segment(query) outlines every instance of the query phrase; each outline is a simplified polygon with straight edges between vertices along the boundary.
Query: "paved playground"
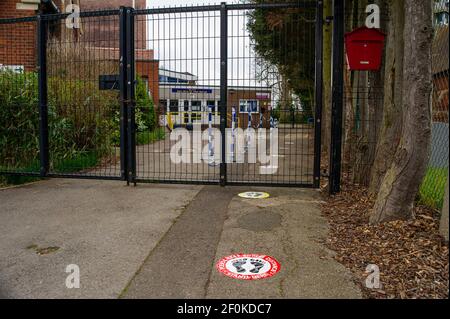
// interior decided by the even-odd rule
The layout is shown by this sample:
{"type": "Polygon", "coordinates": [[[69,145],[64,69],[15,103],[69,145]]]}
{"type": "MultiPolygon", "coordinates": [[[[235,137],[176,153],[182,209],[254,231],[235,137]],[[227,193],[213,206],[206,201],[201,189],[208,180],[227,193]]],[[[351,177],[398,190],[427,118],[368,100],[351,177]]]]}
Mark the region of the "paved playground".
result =
{"type": "Polygon", "coordinates": [[[269,199],[253,200],[239,198],[237,194],[244,190],[261,190],[257,188],[179,185],[142,185],[127,187],[121,182],[53,179],[19,187],[0,190],[0,298],[9,298],[247,298],[360,298],[361,294],[349,271],[332,258],[332,253],[324,245],[328,227],[320,212],[321,196],[318,191],[292,188],[265,188],[271,195],[269,199]],[[275,257],[281,264],[281,271],[272,278],[253,281],[242,281],[226,277],[216,271],[215,264],[220,258],[237,252],[265,254],[275,257]],[[81,288],[66,289],[66,266],[74,263],[80,267],[81,288]]]}
{"type": "MultiPolygon", "coordinates": [[[[258,152],[257,146],[259,142],[256,135],[247,148],[244,147],[245,132],[240,145],[236,141],[234,161],[227,159],[227,181],[232,182],[283,184],[299,184],[308,185],[313,184],[314,152],[314,130],[311,125],[297,125],[293,127],[288,125],[278,128],[278,144],[271,162],[262,164],[258,152]],[[256,163],[249,161],[249,150],[258,156],[256,163]]],[[[175,163],[171,158],[171,152],[178,140],[171,140],[167,130],[165,139],[148,145],[141,145],[136,147],[136,166],[137,178],[143,180],[159,180],[213,182],[220,180],[220,146],[215,149],[214,156],[208,158],[207,151],[202,154],[202,150],[208,150],[208,141],[195,141],[192,131],[188,133],[190,141],[186,144],[188,148],[186,155],[190,162],[175,163]],[[194,153],[198,154],[197,162],[194,161],[194,153]]],[[[266,154],[272,154],[270,148],[271,140],[268,132],[266,138],[266,154]]],[[[227,149],[233,146],[227,144],[227,149]]]]}

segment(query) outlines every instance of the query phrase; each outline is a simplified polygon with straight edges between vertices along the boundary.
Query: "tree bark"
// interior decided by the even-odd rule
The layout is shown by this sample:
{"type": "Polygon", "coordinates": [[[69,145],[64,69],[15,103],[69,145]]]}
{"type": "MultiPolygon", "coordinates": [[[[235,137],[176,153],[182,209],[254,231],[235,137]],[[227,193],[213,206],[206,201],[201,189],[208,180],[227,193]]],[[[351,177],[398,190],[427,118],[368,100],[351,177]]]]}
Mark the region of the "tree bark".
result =
{"type": "Polygon", "coordinates": [[[288,78],[289,77],[285,76],[282,72],[281,79],[282,84],[281,87],[281,97],[280,118],[280,122],[283,123],[290,123],[292,120],[291,108],[292,104],[292,93],[288,78]]]}
{"type": "Polygon", "coordinates": [[[430,149],[431,131],[431,112],[430,97],[432,86],[431,63],[431,50],[433,34],[432,29],[432,5],[431,1],[415,0],[405,0],[404,64],[403,73],[403,123],[400,143],[396,151],[393,162],[383,179],[370,220],[372,224],[401,219],[411,218],[414,201],[421,182],[425,174],[430,149]]]}
{"type": "Polygon", "coordinates": [[[353,183],[366,186],[368,183],[368,177],[367,170],[369,165],[368,158],[368,149],[369,127],[370,124],[368,120],[369,113],[368,106],[368,71],[359,71],[355,73],[358,78],[358,83],[354,90],[356,94],[356,101],[355,105],[359,111],[359,116],[356,137],[354,141],[355,145],[354,150],[353,179],[353,183]]]}
{"type": "Polygon", "coordinates": [[[371,171],[370,185],[369,189],[372,194],[378,193],[382,180],[393,160],[400,138],[402,123],[402,88],[404,44],[403,36],[404,28],[404,0],[389,0],[389,22],[387,27],[388,31],[386,43],[383,109],[383,115],[374,158],[374,162],[371,171]]]}
{"type": "MultiPolygon", "coordinates": [[[[383,90],[384,82],[385,58],[383,61],[380,71],[372,72],[369,73],[368,84],[369,89],[368,94],[369,127],[368,148],[368,160],[369,166],[366,172],[370,183],[371,174],[367,174],[367,171],[371,171],[374,165],[378,137],[383,116],[383,90]]],[[[374,2],[379,5],[381,12],[388,12],[387,4],[387,0],[378,0],[374,2]]],[[[386,31],[386,24],[383,18],[381,21],[381,29],[386,31]]],[[[383,55],[385,57],[385,51],[383,55]]]]}

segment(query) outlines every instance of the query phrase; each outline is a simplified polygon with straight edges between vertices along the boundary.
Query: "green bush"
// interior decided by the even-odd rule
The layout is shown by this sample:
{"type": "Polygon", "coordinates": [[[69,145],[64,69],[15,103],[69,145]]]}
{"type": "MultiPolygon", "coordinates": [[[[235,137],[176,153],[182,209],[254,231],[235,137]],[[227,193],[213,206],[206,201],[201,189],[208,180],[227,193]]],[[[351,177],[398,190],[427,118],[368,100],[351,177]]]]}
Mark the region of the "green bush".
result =
{"type": "MultiPolygon", "coordinates": [[[[99,91],[97,80],[75,79],[63,76],[51,76],[48,80],[48,110],[50,167],[54,172],[67,173],[96,166],[102,158],[111,154],[114,146],[120,144],[120,108],[117,92],[99,91]]],[[[39,172],[39,118],[38,81],[37,74],[32,72],[19,73],[7,72],[0,72],[0,171],[39,172]]],[[[136,88],[136,104],[137,144],[147,144],[163,138],[165,130],[158,128],[154,105],[143,80],[138,77],[136,88]]],[[[6,180],[9,183],[21,182],[15,178],[6,180]]]]}
{"type": "MultiPolygon", "coordinates": [[[[64,162],[73,164],[75,159],[89,158],[88,167],[94,166],[102,156],[111,152],[113,133],[119,129],[114,120],[118,107],[117,93],[99,91],[94,81],[71,80],[51,76],[48,83],[49,106],[48,104],[50,161],[51,169],[58,171],[64,171],[64,162]],[[94,153],[97,160],[91,159],[94,153]]],[[[39,115],[37,77],[35,73],[26,73],[0,72],[0,170],[29,171],[39,171],[39,115]]]]}
{"type": "Polygon", "coordinates": [[[99,158],[109,153],[113,144],[114,132],[120,130],[119,124],[115,122],[116,113],[120,112],[117,92],[101,91],[99,90],[95,81],[74,80],[64,80],[56,77],[49,79],[49,106],[50,146],[53,158],[59,161],[76,157],[79,152],[83,153],[94,152],[99,158]]]}
{"type": "Polygon", "coordinates": [[[153,101],[150,96],[146,85],[144,81],[137,75],[136,84],[136,111],[135,115],[136,119],[136,123],[138,127],[138,131],[153,131],[157,126],[157,121],[156,114],[153,101]]]}
{"type": "Polygon", "coordinates": [[[19,74],[8,71],[6,72],[0,72],[0,166],[3,170],[22,167],[25,168],[31,165],[38,158],[39,150],[39,123],[37,77],[36,73],[29,73],[19,74]]]}

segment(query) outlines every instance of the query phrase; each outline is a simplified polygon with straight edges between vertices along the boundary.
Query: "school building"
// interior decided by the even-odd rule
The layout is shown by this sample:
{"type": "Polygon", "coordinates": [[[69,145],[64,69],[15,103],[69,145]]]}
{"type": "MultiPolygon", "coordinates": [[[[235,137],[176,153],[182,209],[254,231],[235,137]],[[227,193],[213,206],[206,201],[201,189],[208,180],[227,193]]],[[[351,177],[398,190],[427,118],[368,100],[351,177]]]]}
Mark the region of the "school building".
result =
{"type": "MultiPolygon", "coordinates": [[[[193,74],[161,69],[159,75],[159,98],[158,111],[163,122],[167,123],[167,117],[171,116],[171,122],[175,125],[199,124],[208,125],[209,111],[212,110],[212,124],[217,127],[220,123],[220,86],[216,85],[204,85],[198,84],[198,77],[193,74]]],[[[251,127],[258,128],[262,120],[263,127],[270,128],[270,117],[269,112],[272,107],[272,90],[268,87],[228,86],[228,92],[227,115],[229,126],[231,122],[233,107],[235,110],[239,127],[245,128],[248,127],[249,117],[249,110],[251,114],[251,127]]]]}

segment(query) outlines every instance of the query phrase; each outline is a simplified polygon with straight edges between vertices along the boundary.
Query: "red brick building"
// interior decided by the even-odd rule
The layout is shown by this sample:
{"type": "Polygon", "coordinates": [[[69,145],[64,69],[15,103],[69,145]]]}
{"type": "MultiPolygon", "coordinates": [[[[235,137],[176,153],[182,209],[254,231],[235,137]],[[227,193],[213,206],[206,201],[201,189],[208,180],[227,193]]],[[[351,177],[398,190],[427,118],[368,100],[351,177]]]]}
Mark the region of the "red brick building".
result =
{"type": "MultiPolygon", "coordinates": [[[[32,71],[36,69],[36,22],[24,22],[11,24],[0,24],[0,68],[6,68],[19,70],[32,71]]],[[[84,46],[89,48],[89,59],[108,60],[119,61],[119,21],[117,16],[110,17],[82,18],[80,29],[75,31],[77,41],[84,46]]],[[[147,27],[145,16],[137,18],[135,29],[136,72],[147,83],[154,101],[158,101],[159,85],[158,76],[159,62],[154,59],[153,50],[147,48],[147,27]]],[[[54,0],[52,1],[42,1],[41,10],[48,13],[53,13],[57,10],[63,12],[66,5],[74,3],[80,6],[81,11],[89,11],[107,9],[116,9],[122,6],[132,6],[133,1],[136,9],[145,9],[147,0],[110,0],[106,1],[90,0],[54,0]]],[[[37,13],[33,10],[18,10],[16,6],[23,0],[0,0],[0,19],[32,16],[37,13]]],[[[59,21],[56,29],[61,30],[52,35],[62,40],[67,37],[65,26],[65,21],[59,21]]]]}
{"type": "MultiPolygon", "coordinates": [[[[0,24],[0,67],[10,66],[8,67],[23,66],[28,71],[35,69],[36,51],[35,35],[36,31],[35,23],[31,22],[26,23],[8,24],[0,24]]],[[[16,9],[17,0],[2,0],[0,3],[0,19],[5,18],[27,17],[35,15],[35,11],[21,10],[16,9]]]]}

